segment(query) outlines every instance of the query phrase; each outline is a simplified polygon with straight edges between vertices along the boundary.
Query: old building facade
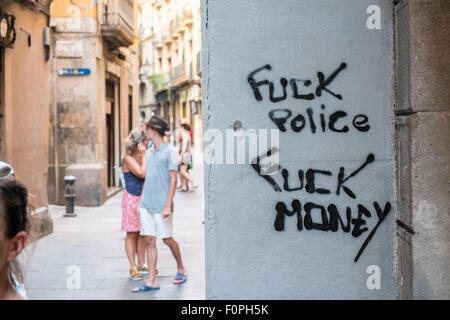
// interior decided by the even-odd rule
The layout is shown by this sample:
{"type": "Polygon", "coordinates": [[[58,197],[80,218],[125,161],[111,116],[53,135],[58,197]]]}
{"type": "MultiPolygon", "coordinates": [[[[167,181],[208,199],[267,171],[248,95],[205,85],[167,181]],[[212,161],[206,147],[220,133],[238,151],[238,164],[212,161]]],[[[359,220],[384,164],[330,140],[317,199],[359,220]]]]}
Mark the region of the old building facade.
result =
{"type": "Polygon", "coordinates": [[[50,129],[49,170],[48,190],[50,203],[64,204],[64,176],[70,175],[75,176],[76,205],[99,206],[112,194],[119,189],[120,183],[116,170],[120,165],[124,153],[123,142],[130,130],[138,125],[139,84],[138,79],[138,41],[135,28],[137,8],[133,0],[62,0],[52,2],[50,24],[54,35],[52,43],[53,63],[51,67],[51,79],[52,87],[50,112],[52,125],[50,129]]]}
{"type": "Polygon", "coordinates": [[[141,115],[148,118],[153,113],[161,116],[169,122],[171,130],[174,131],[181,121],[188,122],[192,128],[194,145],[201,147],[202,128],[201,105],[201,38],[200,1],[171,0],[167,1],[144,0],[139,2],[140,8],[140,21],[141,61],[140,75],[141,83],[141,115]]]}
{"type": "Polygon", "coordinates": [[[48,156],[48,133],[49,119],[48,108],[50,100],[50,91],[48,79],[49,73],[49,31],[48,26],[50,1],[11,1],[0,1],[0,160],[10,163],[14,169],[16,176],[28,189],[30,194],[30,201],[34,209],[31,213],[33,236],[41,236],[51,233],[53,228],[51,219],[48,213],[47,188],[48,156]]]}

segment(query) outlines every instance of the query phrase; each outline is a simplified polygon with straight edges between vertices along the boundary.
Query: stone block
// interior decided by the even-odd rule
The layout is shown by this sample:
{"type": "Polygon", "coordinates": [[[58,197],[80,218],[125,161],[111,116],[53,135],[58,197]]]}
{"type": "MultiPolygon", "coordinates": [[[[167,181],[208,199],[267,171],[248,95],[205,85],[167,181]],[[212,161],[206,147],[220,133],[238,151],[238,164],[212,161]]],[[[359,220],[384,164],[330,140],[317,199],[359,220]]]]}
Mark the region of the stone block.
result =
{"type": "Polygon", "coordinates": [[[104,203],[106,199],[106,180],[104,176],[104,166],[98,162],[94,164],[82,164],[70,165],[66,167],[66,175],[70,175],[75,176],[76,180],[74,185],[76,197],[75,198],[75,206],[98,206],[104,203]]]}
{"type": "Polygon", "coordinates": [[[413,257],[413,298],[418,299],[450,299],[450,273],[448,272],[450,260],[450,207],[449,203],[450,197],[450,150],[449,146],[450,130],[450,112],[422,112],[411,117],[411,168],[412,226],[415,232],[412,243],[413,257]]]}
{"type": "Polygon", "coordinates": [[[450,44],[450,2],[447,0],[410,0],[409,3],[410,62],[411,68],[411,96],[410,98],[412,111],[450,111],[450,90],[448,89],[450,85],[450,56],[449,52],[450,44]]]}
{"type": "Polygon", "coordinates": [[[36,210],[30,214],[30,223],[29,242],[30,243],[34,242],[45,236],[50,235],[53,231],[53,222],[48,210],[47,206],[36,209],[36,210]]]}

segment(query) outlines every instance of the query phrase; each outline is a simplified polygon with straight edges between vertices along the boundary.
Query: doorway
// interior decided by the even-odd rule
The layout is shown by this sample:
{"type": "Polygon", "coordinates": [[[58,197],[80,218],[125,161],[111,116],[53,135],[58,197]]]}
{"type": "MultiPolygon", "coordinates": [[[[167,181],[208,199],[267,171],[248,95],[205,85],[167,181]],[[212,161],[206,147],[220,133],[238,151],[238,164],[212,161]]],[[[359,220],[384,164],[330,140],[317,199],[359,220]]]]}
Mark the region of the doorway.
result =
{"type": "Polygon", "coordinates": [[[106,93],[105,110],[106,138],[106,151],[107,173],[107,187],[110,188],[116,186],[117,180],[116,182],[115,166],[117,165],[116,156],[116,139],[115,139],[117,132],[116,124],[117,112],[116,86],[117,86],[116,82],[108,80],[106,80],[106,87],[105,89],[106,93]]]}
{"type": "Polygon", "coordinates": [[[132,96],[130,93],[128,96],[128,133],[130,133],[133,129],[133,109],[132,100],[132,96]]]}

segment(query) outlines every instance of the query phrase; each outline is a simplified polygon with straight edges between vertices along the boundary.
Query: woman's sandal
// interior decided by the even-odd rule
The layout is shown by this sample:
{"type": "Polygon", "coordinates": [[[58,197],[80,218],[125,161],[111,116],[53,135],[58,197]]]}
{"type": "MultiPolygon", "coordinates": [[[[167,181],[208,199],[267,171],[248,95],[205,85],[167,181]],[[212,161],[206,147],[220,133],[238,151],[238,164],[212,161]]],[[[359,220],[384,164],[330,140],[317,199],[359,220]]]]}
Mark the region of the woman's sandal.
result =
{"type": "Polygon", "coordinates": [[[134,293],[150,291],[158,290],[161,288],[159,287],[151,287],[144,283],[142,283],[136,288],[131,291],[134,293]]]}
{"type": "Polygon", "coordinates": [[[187,280],[187,272],[183,272],[185,273],[177,273],[175,278],[173,282],[173,284],[177,285],[185,283],[187,280]]]}
{"type": "MultiPolygon", "coordinates": [[[[141,265],[143,266],[138,266],[137,268],[138,272],[139,272],[144,275],[148,274],[149,271],[147,265],[145,264],[141,265]]],[[[156,275],[158,275],[158,269],[156,269],[156,275]]]]}
{"type": "Polygon", "coordinates": [[[147,274],[148,274],[148,268],[146,264],[141,265],[143,266],[138,266],[137,269],[138,272],[144,275],[147,274]]]}
{"type": "Polygon", "coordinates": [[[131,269],[130,270],[130,279],[133,280],[142,280],[143,278],[141,274],[136,267],[131,269]]]}

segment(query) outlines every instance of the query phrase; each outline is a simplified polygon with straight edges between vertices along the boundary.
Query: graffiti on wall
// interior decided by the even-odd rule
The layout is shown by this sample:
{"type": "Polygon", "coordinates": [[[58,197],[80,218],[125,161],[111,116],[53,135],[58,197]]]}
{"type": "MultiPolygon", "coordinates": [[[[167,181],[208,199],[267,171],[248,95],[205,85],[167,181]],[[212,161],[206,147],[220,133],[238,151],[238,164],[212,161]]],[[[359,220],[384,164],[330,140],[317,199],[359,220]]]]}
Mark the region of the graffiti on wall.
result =
{"type": "MultiPolygon", "coordinates": [[[[343,208],[339,208],[335,203],[330,202],[325,205],[317,203],[296,199],[289,203],[279,201],[274,204],[275,218],[274,227],[277,232],[285,231],[285,218],[295,216],[298,231],[312,230],[350,233],[354,239],[366,234],[364,242],[356,254],[354,262],[358,261],[379,227],[391,210],[391,203],[375,201],[369,205],[361,203],[343,208]],[[370,231],[368,225],[368,219],[376,219],[375,225],[370,231]]],[[[361,172],[370,169],[375,160],[375,155],[371,153],[363,156],[363,160],[357,168],[348,168],[341,166],[337,171],[314,168],[300,168],[294,172],[280,166],[282,181],[277,183],[272,175],[265,174],[261,164],[261,160],[280,150],[273,148],[260,155],[250,163],[254,169],[270,186],[275,193],[286,192],[302,193],[306,196],[314,194],[324,197],[331,195],[339,197],[347,197],[351,200],[358,200],[358,192],[351,186],[361,172]],[[335,188],[326,187],[331,185],[335,188]]],[[[333,90],[331,85],[346,68],[347,64],[343,62],[328,76],[318,70],[316,79],[289,79],[281,77],[278,85],[266,79],[260,79],[262,74],[272,71],[272,66],[267,64],[251,72],[248,76],[247,80],[256,101],[264,101],[263,93],[269,97],[269,101],[276,104],[289,98],[308,101],[319,99],[325,94],[329,95],[338,101],[344,101],[343,95],[333,90]]],[[[353,131],[364,134],[370,131],[369,117],[364,114],[349,115],[345,110],[335,110],[329,113],[325,104],[320,104],[320,111],[315,113],[312,107],[306,108],[305,113],[294,114],[291,109],[274,109],[269,112],[268,116],[281,132],[299,134],[303,132],[309,132],[315,134],[330,132],[337,134],[344,134],[353,131]]]]}

